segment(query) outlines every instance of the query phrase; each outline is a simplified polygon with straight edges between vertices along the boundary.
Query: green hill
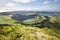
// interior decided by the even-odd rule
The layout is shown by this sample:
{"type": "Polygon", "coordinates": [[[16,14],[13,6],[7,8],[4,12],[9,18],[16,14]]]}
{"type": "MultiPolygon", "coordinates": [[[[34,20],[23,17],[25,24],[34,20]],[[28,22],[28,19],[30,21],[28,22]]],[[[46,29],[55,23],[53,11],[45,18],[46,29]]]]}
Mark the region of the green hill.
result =
{"type": "Polygon", "coordinates": [[[8,15],[0,15],[0,24],[12,24],[16,21],[14,20],[8,15]]]}

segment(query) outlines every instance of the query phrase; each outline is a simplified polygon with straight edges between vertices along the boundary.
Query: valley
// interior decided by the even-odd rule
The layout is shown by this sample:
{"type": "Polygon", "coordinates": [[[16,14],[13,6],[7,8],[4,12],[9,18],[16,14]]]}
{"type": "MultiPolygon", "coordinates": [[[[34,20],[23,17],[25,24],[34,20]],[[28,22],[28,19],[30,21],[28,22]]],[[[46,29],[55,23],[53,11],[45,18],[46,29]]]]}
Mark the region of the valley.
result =
{"type": "Polygon", "coordinates": [[[56,13],[55,12],[43,12],[43,13],[42,12],[32,12],[32,11],[28,11],[28,12],[25,11],[24,12],[22,11],[22,12],[4,12],[4,13],[0,13],[0,40],[60,40],[60,13],[59,12],[56,12],[56,13]],[[30,12],[31,14],[29,14],[30,12]],[[52,15],[52,13],[54,14],[52,15]],[[58,13],[56,14],[56,13],[58,13]],[[46,14],[47,13],[47,14],[46,14]],[[55,14],[54,13],[55,13],[55,14]],[[24,15],[25,14],[25,15],[24,15]],[[29,14],[29,15],[28,14],[29,14]],[[51,16],[50,15],[51,15],[51,16]]]}

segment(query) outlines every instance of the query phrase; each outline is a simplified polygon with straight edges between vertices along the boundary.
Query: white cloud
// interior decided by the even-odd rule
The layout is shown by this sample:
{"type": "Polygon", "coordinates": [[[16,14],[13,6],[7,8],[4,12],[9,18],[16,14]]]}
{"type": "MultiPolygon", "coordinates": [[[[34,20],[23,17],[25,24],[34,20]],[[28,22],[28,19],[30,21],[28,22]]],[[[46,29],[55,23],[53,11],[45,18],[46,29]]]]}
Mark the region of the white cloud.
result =
{"type": "MultiPolygon", "coordinates": [[[[40,6],[41,7],[35,6],[29,6],[31,7],[27,6],[22,6],[18,5],[15,3],[14,3],[11,2],[6,4],[2,7],[0,7],[0,12],[4,12],[13,11],[18,11],[23,10],[28,11],[35,10],[46,11],[55,10],[60,10],[59,7],[60,9],[60,6],[56,7],[53,7],[48,5],[40,6]]],[[[49,4],[51,2],[47,0],[42,3],[44,4],[49,4]]],[[[32,0],[24,2],[25,3],[31,2],[32,0]]],[[[22,0],[19,1],[21,2],[22,0]]],[[[34,1],[36,0],[33,0],[34,1]]],[[[23,2],[22,1],[22,3],[23,3],[23,2]]]]}
{"type": "Polygon", "coordinates": [[[49,1],[44,1],[43,4],[49,4],[51,2],[49,1]]]}
{"type": "Polygon", "coordinates": [[[8,12],[13,10],[0,10],[0,14],[2,12],[8,12]]]}
{"type": "Polygon", "coordinates": [[[6,6],[13,6],[17,4],[11,3],[7,3],[6,6]]]}
{"type": "Polygon", "coordinates": [[[12,6],[8,5],[10,6],[5,6],[0,8],[0,12],[4,12],[15,11],[21,10],[23,8],[16,6],[12,6]]]}
{"type": "Polygon", "coordinates": [[[24,3],[28,3],[33,1],[37,1],[35,0],[12,0],[14,1],[24,3]]]}
{"type": "Polygon", "coordinates": [[[58,0],[55,0],[55,2],[58,2],[58,0]]]}

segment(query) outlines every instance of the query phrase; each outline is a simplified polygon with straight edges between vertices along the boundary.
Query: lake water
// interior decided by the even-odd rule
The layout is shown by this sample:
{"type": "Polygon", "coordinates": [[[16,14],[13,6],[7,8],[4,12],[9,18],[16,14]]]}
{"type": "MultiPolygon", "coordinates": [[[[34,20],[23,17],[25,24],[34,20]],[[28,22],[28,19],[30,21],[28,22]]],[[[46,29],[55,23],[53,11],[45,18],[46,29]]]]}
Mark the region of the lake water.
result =
{"type": "Polygon", "coordinates": [[[57,13],[52,12],[54,13],[52,13],[49,12],[45,13],[27,13],[23,15],[32,15],[37,14],[45,16],[55,16],[59,14],[57,13]]]}

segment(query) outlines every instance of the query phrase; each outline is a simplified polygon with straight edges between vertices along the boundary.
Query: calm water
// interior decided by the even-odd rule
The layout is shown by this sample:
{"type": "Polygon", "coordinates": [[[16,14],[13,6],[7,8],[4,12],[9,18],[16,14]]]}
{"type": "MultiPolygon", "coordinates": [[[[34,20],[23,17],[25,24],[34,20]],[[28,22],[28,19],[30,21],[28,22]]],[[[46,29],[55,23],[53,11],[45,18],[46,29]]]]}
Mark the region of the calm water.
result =
{"type": "Polygon", "coordinates": [[[59,14],[57,13],[51,13],[47,12],[49,13],[27,13],[23,15],[32,15],[37,14],[45,16],[55,16],[59,14]]]}

